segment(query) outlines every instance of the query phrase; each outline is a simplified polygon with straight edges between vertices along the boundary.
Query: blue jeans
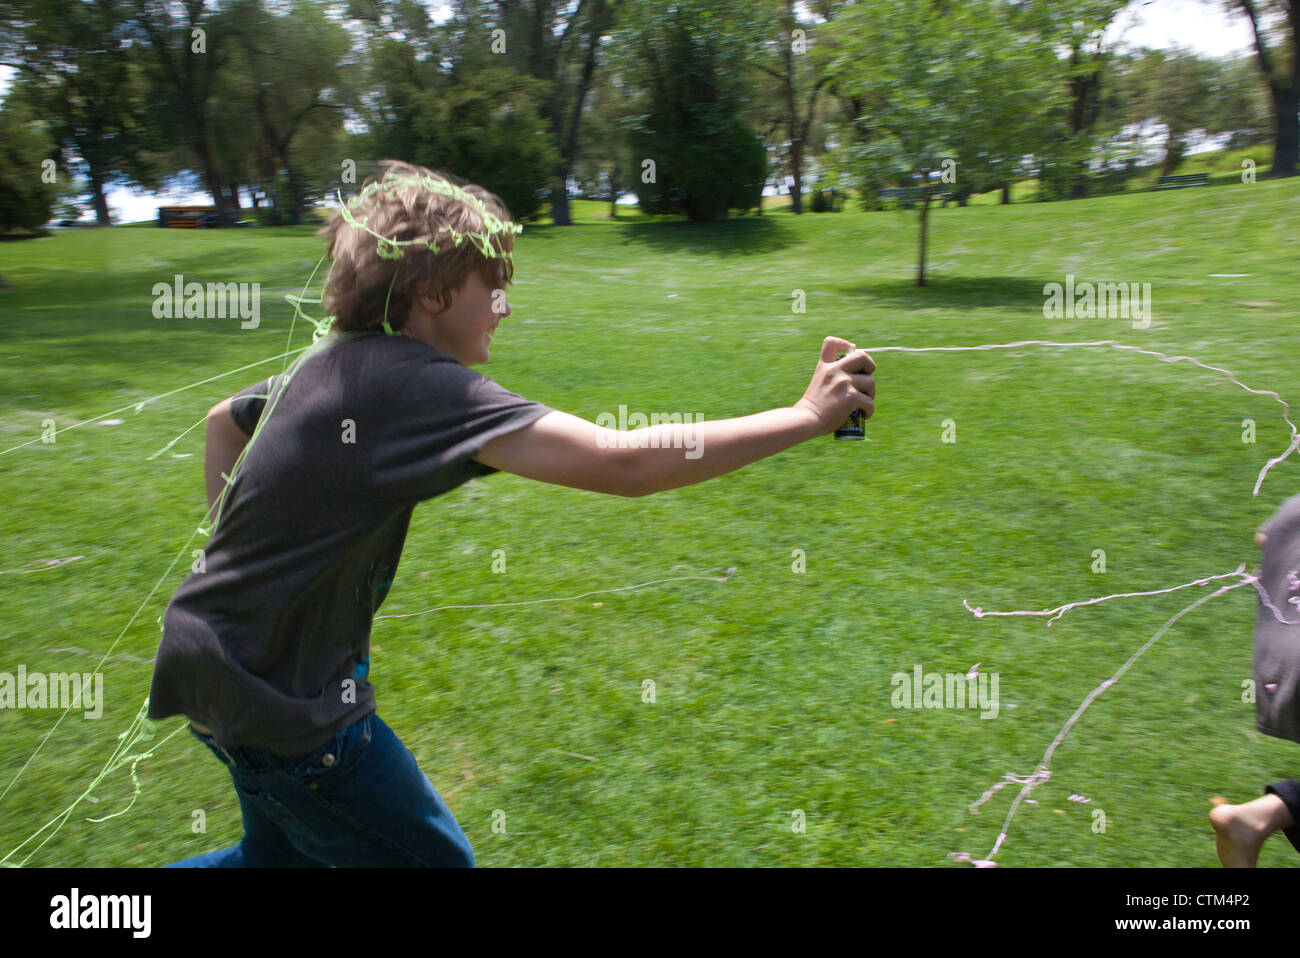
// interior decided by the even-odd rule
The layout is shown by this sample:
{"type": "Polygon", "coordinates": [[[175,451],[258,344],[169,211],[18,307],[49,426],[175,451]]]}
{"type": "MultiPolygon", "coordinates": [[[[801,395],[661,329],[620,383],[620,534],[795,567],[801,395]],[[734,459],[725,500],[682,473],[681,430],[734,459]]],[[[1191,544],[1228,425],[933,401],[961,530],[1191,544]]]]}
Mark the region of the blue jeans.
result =
{"type": "Polygon", "coordinates": [[[211,737],[190,729],[230,770],[242,811],[244,836],[237,846],[183,860],[167,867],[389,867],[474,866],[472,847],[453,815],[409,751],[373,711],[309,754],[287,756],[252,747],[221,748],[211,737]]]}

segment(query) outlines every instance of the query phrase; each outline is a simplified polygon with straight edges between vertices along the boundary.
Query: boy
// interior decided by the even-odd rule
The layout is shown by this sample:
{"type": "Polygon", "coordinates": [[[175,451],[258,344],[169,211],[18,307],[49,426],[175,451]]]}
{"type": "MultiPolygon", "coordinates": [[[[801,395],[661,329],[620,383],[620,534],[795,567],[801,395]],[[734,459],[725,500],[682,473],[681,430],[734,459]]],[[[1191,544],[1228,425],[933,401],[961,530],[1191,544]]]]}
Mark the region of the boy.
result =
{"type": "Polygon", "coordinates": [[[394,578],[413,507],[474,477],[505,471],[536,480],[614,495],[641,496],[710,479],[837,428],[854,409],[873,414],[874,362],[842,340],[828,336],[811,383],[797,404],[745,417],[691,425],[704,455],[689,459],[671,447],[671,424],[652,426],[662,435],[633,449],[610,430],[514,394],[469,368],[487,361],[492,333],[510,313],[503,291],[512,276],[513,226],[499,197],[426,169],[388,161],[383,178],[333,215],[323,230],[333,263],[322,302],[334,328],[285,375],[253,386],[209,410],[205,467],[209,502],[221,512],[201,566],[184,581],[168,606],[151,689],[149,718],[186,714],[194,734],[231,770],[246,831],[239,845],[178,863],[185,866],[473,866],[473,852],[456,820],[411,754],[377,715],[368,673],[370,625],[394,578]]]}

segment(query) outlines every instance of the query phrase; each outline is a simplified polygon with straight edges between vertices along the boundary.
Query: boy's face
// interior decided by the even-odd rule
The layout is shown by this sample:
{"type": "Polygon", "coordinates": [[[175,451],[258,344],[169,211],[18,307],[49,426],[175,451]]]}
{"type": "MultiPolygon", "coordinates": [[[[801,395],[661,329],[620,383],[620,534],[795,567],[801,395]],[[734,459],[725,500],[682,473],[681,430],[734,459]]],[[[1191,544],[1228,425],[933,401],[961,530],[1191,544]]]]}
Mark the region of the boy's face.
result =
{"type": "Polygon", "coordinates": [[[494,288],[488,286],[477,271],[471,272],[463,287],[453,295],[446,310],[437,312],[438,304],[431,296],[422,296],[414,306],[402,332],[457,358],[467,368],[490,360],[489,342],[500,320],[511,312],[505,296],[506,274],[504,262],[497,262],[498,285],[494,288]]]}

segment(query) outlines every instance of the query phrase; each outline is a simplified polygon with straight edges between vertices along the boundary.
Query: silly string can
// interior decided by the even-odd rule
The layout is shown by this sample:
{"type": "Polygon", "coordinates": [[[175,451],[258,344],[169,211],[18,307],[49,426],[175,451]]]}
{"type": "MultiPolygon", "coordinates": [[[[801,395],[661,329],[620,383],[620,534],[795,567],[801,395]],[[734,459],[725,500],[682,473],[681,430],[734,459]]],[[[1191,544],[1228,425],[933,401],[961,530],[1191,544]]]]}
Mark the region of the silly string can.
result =
{"type": "Polygon", "coordinates": [[[838,428],[834,431],[834,438],[838,440],[865,440],[864,413],[860,410],[854,410],[845,425],[838,428]]]}
{"type": "MultiPolygon", "coordinates": [[[[836,429],[833,434],[836,440],[865,440],[865,418],[862,410],[854,410],[850,414],[848,421],[842,426],[836,429]]],[[[840,358],[849,354],[846,352],[840,352],[840,358]]]]}

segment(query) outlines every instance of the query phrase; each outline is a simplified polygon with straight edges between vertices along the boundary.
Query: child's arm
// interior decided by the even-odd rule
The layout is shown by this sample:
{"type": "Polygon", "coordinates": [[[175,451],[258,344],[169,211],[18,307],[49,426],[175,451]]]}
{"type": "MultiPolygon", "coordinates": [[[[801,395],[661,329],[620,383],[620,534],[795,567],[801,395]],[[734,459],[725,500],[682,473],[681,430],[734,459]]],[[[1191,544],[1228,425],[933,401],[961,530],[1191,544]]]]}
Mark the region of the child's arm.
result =
{"type": "Polygon", "coordinates": [[[852,409],[861,409],[869,419],[874,410],[874,364],[865,353],[853,353],[837,361],[836,351],[855,347],[840,338],[828,337],[823,344],[821,360],[805,394],[796,404],[743,417],[684,425],[660,424],[623,434],[556,410],[528,426],[488,442],[474,459],[497,469],[541,481],[627,497],[637,497],[701,482],[728,473],[799,443],[830,432],[844,423],[852,409]],[[700,454],[689,458],[683,448],[682,437],[700,454]],[[626,439],[634,435],[641,441],[633,448],[626,439]]]}
{"type": "Polygon", "coordinates": [[[215,515],[215,505],[227,485],[221,474],[230,475],[235,462],[250,439],[235,422],[230,410],[230,400],[226,399],[209,410],[206,421],[205,468],[206,487],[210,510],[209,517],[215,515]]]}

